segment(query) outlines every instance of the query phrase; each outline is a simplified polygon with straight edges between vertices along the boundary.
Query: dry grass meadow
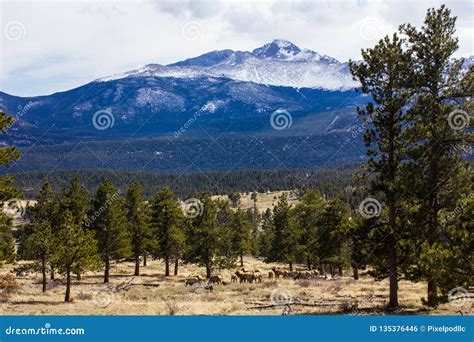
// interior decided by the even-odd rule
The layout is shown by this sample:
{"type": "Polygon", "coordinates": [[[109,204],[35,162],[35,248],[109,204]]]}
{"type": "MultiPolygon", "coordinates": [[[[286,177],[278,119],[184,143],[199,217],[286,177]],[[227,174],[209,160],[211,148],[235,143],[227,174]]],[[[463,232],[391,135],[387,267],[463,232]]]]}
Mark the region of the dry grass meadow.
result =
{"type": "MultiPolygon", "coordinates": [[[[275,264],[267,264],[255,258],[247,257],[244,262],[246,267],[258,268],[266,274],[263,283],[230,283],[231,272],[226,270],[221,273],[227,285],[214,285],[212,292],[201,288],[193,288],[184,284],[186,277],[192,274],[204,274],[204,270],[194,265],[181,265],[179,276],[163,277],[163,263],[149,260],[147,267],[143,267],[141,276],[133,277],[133,263],[125,263],[115,264],[112,269],[111,285],[116,286],[123,283],[131,283],[130,288],[115,293],[103,291],[102,273],[98,272],[85,274],[80,281],[74,279],[72,289],[73,303],[63,303],[65,287],[61,280],[50,282],[46,293],[41,293],[40,274],[16,278],[20,288],[9,294],[3,293],[0,298],[0,311],[2,315],[281,315],[288,307],[271,305],[292,302],[300,303],[290,306],[292,315],[346,314],[351,315],[380,314],[428,314],[441,315],[460,314],[459,310],[445,304],[434,310],[429,310],[421,304],[420,298],[425,296],[426,286],[423,282],[415,284],[405,281],[400,282],[400,299],[401,309],[397,312],[386,312],[384,308],[388,293],[388,281],[376,282],[363,271],[358,281],[353,280],[349,275],[334,279],[293,280],[287,279],[271,280],[267,278],[267,273],[275,264]]],[[[5,265],[1,271],[2,274],[8,273],[13,267],[5,265]]],[[[463,308],[465,314],[466,304],[463,308]]]]}
{"type": "MultiPolygon", "coordinates": [[[[0,314],[5,315],[281,315],[284,310],[287,314],[298,315],[343,314],[350,315],[391,314],[431,314],[436,315],[471,314],[472,303],[466,303],[461,307],[453,307],[446,303],[435,309],[429,309],[422,305],[421,298],[426,296],[426,284],[401,281],[399,295],[400,309],[395,312],[388,312],[385,308],[388,295],[388,280],[377,282],[365,272],[360,272],[360,279],[355,282],[350,273],[334,279],[321,279],[301,280],[285,279],[271,280],[267,275],[273,266],[288,267],[285,265],[264,263],[261,259],[245,257],[245,268],[260,269],[265,276],[263,283],[231,283],[231,269],[220,272],[226,285],[214,285],[212,291],[199,287],[195,288],[185,285],[185,279],[191,275],[205,275],[205,270],[195,265],[181,265],[178,276],[164,277],[164,267],[161,261],[149,260],[147,267],[141,267],[141,276],[132,276],[135,265],[131,262],[112,265],[110,287],[125,285],[126,289],[121,289],[115,292],[105,291],[102,272],[88,272],[79,280],[73,278],[72,293],[73,303],[64,303],[65,284],[59,275],[55,281],[49,281],[47,292],[41,292],[41,274],[35,274],[15,277],[19,287],[10,292],[0,291],[0,314]],[[284,304],[294,303],[288,307],[284,304]]],[[[257,208],[262,212],[268,208],[272,208],[283,191],[258,193],[257,208]]],[[[254,204],[250,193],[242,193],[239,206],[243,209],[251,208],[254,204]]],[[[15,265],[4,265],[0,270],[0,274],[10,274],[15,265]]],[[[298,202],[289,191],[285,191],[289,196],[289,203],[294,205],[298,202]]],[[[24,223],[16,217],[15,225],[24,223]]],[[[226,195],[213,197],[227,199],[226,195]]],[[[34,201],[27,204],[34,205],[34,201]]]]}
{"type": "MultiPolygon", "coordinates": [[[[293,205],[299,203],[299,201],[296,197],[292,195],[292,191],[288,190],[282,191],[269,191],[265,193],[258,193],[257,198],[256,206],[259,211],[262,212],[269,208],[272,209],[274,205],[278,202],[278,197],[285,193],[288,197],[288,204],[293,205]]],[[[251,198],[252,191],[247,193],[240,193],[241,196],[238,207],[244,210],[254,207],[254,202],[251,198]]],[[[218,199],[229,200],[228,195],[216,195],[211,197],[214,199],[218,199]]]]}

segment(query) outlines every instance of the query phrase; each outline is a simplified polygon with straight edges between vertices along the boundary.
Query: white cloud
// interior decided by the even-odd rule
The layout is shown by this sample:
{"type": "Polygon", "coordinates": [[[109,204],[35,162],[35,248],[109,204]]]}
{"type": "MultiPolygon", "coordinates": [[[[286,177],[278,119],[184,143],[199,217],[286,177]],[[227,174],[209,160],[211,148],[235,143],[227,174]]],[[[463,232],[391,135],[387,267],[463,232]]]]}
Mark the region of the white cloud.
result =
{"type": "MultiPolygon", "coordinates": [[[[287,39],[302,47],[308,48],[344,61],[350,58],[359,58],[360,49],[373,45],[377,38],[394,31],[400,23],[409,22],[420,25],[428,7],[439,6],[442,2],[429,0],[415,1],[310,0],[306,1],[246,0],[197,1],[167,0],[157,1],[132,0],[128,1],[80,1],[72,2],[56,1],[2,2],[0,22],[0,90],[17,95],[34,95],[45,94],[78,86],[97,78],[139,67],[148,63],[166,64],[214,50],[229,48],[236,50],[251,50],[275,38],[287,39]],[[12,22],[19,22],[24,28],[23,34],[19,40],[10,40],[5,31],[6,26],[12,22]],[[188,39],[183,34],[183,27],[190,22],[196,23],[200,32],[196,39],[188,39]]],[[[474,8],[470,1],[448,1],[447,6],[458,16],[459,56],[468,56],[474,54],[472,25],[474,8]]]]}

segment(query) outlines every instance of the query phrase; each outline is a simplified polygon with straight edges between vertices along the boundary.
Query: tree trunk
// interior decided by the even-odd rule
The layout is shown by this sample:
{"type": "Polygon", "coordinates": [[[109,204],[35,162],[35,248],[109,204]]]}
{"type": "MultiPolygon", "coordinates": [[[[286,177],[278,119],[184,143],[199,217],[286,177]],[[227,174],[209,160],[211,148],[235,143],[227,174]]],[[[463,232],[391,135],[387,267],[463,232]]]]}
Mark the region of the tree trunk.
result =
{"type": "Polygon", "coordinates": [[[146,267],[147,265],[147,255],[148,254],[144,253],[143,258],[143,266],[146,267]]]}
{"type": "MultiPolygon", "coordinates": [[[[438,200],[437,195],[435,190],[430,201],[432,204],[432,217],[429,223],[429,232],[428,241],[431,247],[432,245],[439,240],[438,235],[438,226],[439,228],[438,219],[438,200]]],[[[437,280],[431,272],[427,277],[428,286],[427,295],[427,302],[428,306],[432,307],[436,307],[438,304],[438,285],[437,280]]]]}
{"type": "Polygon", "coordinates": [[[46,292],[46,258],[44,254],[42,257],[41,265],[42,275],[42,292],[46,292]]]}
{"type": "Polygon", "coordinates": [[[55,280],[55,275],[53,266],[51,266],[50,274],[50,278],[51,280],[55,280]]]}
{"type": "Polygon", "coordinates": [[[437,281],[435,278],[431,277],[428,280],[428,295],[427,302],[428,306],[432,307],[436,307],[438,304],[438,288],[437,281]]]}
{"type": "Polygon", "coordinates": [[[81,273],[77,273],[76,276],[76,278],[79,282],[81,279],[81,273]]]}
{"type": "Polygon", "coordinates": [[[206,264],[206,277],[208,280],[211,276],[211,268],[209,264],[206,264]]]}
{"type": "Polygon", "coordinates": [[[289,270],[292,271],[293,271],[293,264],[290,260],[289,265],[289,270]]]}
{"type": "Polygon", "coordinates": [[[170,268],[169,265],[170,267],[169,263],[170,265],[169,261],[169,257],[165,256],[165,276],[169,276],[170,275],[169,268],[170,268]]]}
{"type": "Polygon", "coordinates": [[[343,275],[343,269],[340,265],[338,268],[338,275],[342,277],[343,275]]]}
{"type": "Polygon", "coordinates": [[[140,274],[140,256],[137,252],[135,255],[135,265],[134,276],[139,276],[140,274]]]}
{"type": "Polygon", "coordinates": [[[110,261],[108,256],[106,256],[105,263],[104,279],[104,283],[108,283],[109,282],[110,268],[110,261]]]}
{"type": "Polygon", "coordinates": [[[241,251],[240,256],[240,264],[242,268],[244,265],[243,258],[243,254],[241,251]]]}
{"type": "Polygon", "coordinates": [[[67,268],[66,273],[66,289],[65,298],[65,302],[70,302],[71,300],[70,296],[71,278],[71,272],[70,268],[67,268]]]}
{"type": "Polygon", "coordinates": [[[176,276],[178,275],[179,259],[177,258],[175,259],[174,268],[174,275],[176,276]]]}
{"type": "Polygon", "coordinates": [[[358,280],[359,279],[359,275],[357,266],[353,266],[353,276],[354,280],[358,280]]]}
{"type": "Polygon", "coordinates": [[[308,270],[311,270],[311,262],[309,256],[307,258],[307,266],[308,270]]]}
{"type": "Polygon", "coordinates": [[[325,269],[324,265],[320,263],[318,267],[320,274],[324,274],[325,273],[325,269]]]}
{"type": "Polygon", "coordinates": [[[396,225],[395,209],[393,201],[389,204],[389,222],[391,233],[389,239],[389,246],[388,250],[389,254],[389,302],[388,306],[392,308],[399,306],[398,299],[398,263],[396,249],[395,225],[396,225]]]}

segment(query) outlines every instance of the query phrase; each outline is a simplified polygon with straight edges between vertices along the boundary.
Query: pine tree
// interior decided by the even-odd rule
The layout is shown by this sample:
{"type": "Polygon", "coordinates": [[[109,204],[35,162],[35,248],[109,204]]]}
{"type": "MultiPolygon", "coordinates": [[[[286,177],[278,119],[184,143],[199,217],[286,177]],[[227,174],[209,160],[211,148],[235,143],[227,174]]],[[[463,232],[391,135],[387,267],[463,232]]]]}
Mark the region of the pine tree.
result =
{"type": "Polygon", "coordinates": [[[149,219],[148,216],[148,207],[143,198],[140,183],[136,182],[129,186],[125,199],[125,211],[127,219],[127,227],[131,241],[132,252],[135,260],[135,267],[134,276],[140,276],[140,258],[145,251],[145,247],[146,241],[151,239],[151,231],[148,224],[149,219]]]}
{"type": "Polygon", "coordinates": [[[88,191],[81,185],[79,177],[75,176],[77,177],[72,178],[67,188],[63,192],[61,199],[61,210],[69,210],[76,221],[76,223],[80,225],[84,225],[87,214],[90,210],[90,199],[88,191]]]}
{"type": "Polygon", "coordinates": [[[28,256],[33,258],[39,262],[38,267],[42,275],[42,291],[46,293],[47,278],[46,280],[47,267],[49,263],[51,265],[53,258],[53,253],[56,249],[55,240],[50,222],[46,220],[32,223],[32,234],[28,236],[25,242],[25,247],[28,251],[28,256]]]}
{"type": "Polygon", "coordinates": [[[186,238],[183,227],[184,221],[183,212],[170,189],[166,186],[154,196],[151,206],[151,226],[157,243],[157,247],[153,256],[163,259],[165,264],[165,276],[170,276],[170,264],[173,259],[175,262],[175,273],[177,273],[177,264],[184,250],[186,238]]]}
{"type": "Polygon", "coordinates": [[[206,277],[209,278],[214,270],[219,267],[224,268],[232,267],[235,261],[235,256],[229,245],[230,241],[230,233],[226,226],[217,220],[218,208],[217,204],[208,193],[203,193],[200,197],[200,201],[202,205],[202,213],[195,218],[187,220],[187,239],[189,248],[186,256],[185,261],[189,263],[195,263],[206,268],[206,277]]]}
{"type": "Polygon", "coordinates": [[[109,282],[110,270],[110,264],[111,260],[116,260],[130,255],[130,239],[126,229],[125,218],[122,206],[122,201],[119,193],[110,181],[107,178],[99,187],[93,202],[93,208],[91,214],[87,219],[87,223],[95,232],[95,237],[98,242],[98,246],[102,261],[105,265],[104,270],[104,283],[109,282]]]}
{"type": "Polygon", "coordinates": [[[228,196],[229,200],[231,201],[232,205],[233,208],[237,208],[240,201],[241,196],[240,193],[230,193],[228,196]]]}
{"type": "Polygon", "coordinates": [[[271,250],[271,245],[274,238],[274,230],[272,216],[272,212],[270,208],[267,208],[262,216],[261,223],[261,227],[262,231],[259,235],[258,240],[259,256],[265,257],[267,259],[269,258],[271,250]]]}
{"type": "Polygon", "coordinates": [[[251,196],[251,200],[253,200],[254,204],[254,208],[256,209],[257,198],[258,196],[257,192],[252,192],[251,196]]]}
{"type": "MultiPolygon", "coordinates": [[[[0,176],[0,202],[1,206],[7,200],[19,197],[19,193],[17,189],[13,186],[13,178],[10,176],[5,174],[0,176]]],[[[4,146],[0,148],[0,166],[8,166],[10,162],[18,159],[20,155],[19,151],[14,147],[4,146]]],[[[4,135],[4,136],[8,135],[8,129],[14,124],[15,120],[12,116],[7,116],[1,109],[0,112],[0,134],[4,135]]]]}
{"type": "Polygon", "coordinates": [[[13,227],[12,218],[0,212],[0,267],[2,262],[11,263],[15,261],[16,256],[15,251],[15,247],[13,235],[13,227]]]}
{"type": "MultiPolygon", "coordinates": [[[[429,9],[422,27],[418,29],[410,25],[402,25],[402,31],[409,39],[408,47],[415,60],[416,79],[411,84],[416,93],[416,101],[410,110],[415,122],[410,131],[410,143],[413,147],[410,151],[413,161],[410,169],[412,178],[417,179],[411,186],[416,197],[413,207],[419,209],[416,230],[420,254],[412,258],[417,262],[422,275],[428,282],[427,304],[431,306],[438,305],[438,287],[441,280],[436,264],[426,262],[427,256],[436,254],[446,229],[439,223],[442,212],[454,210],[457,202],[462,195],[463,189],[456,186],[462,181],[465,165],[461,157],[460,146],[468,146],[469,131],[458,126],[456,111],[464,108],[472,94],[472,76],[464,78],[461,70],[462,60],[454,60],[452,56],[458,47],[458,39],[454,36],[456,18],[451,16],[450,10],[443,5],[438,9],[429,9]]],[[[465,127],[469,125],[470,114],[466,113],[463,117],[465,127]]]]}
{"type": "Polygon", "coordinates": [[[267,260],[269,262],[279,261],[280,262],[285,262],[289,264],[290,270],[293,270],[293,265],[296,260],[296,248],[298,239],[297,232],[295,228],[296,226],[290,221],[290,207],[287,200],[287,196],[285,193],[280,196],[277,204],[273,210],[273,227],[274,233],[270,251],[267,260]]]}
{"type": "MultiPolygon", "coordinates": [[[[50,254],[50,248],[48,245],[56,232],[60,229],[62,216],[59,207],[59,202],[53,189],[49,181],[45,181],[42,186],[36,198],[37,201],[35,206],[28,207],[27,212],[30,223],[18,229],[16,233],[16,237],[18,242],[18,253],[24,258],[28,259],[32,258],[39,263],[38,267],[42,274],[49,268],[51,280],[55,278],[55,272],[56,266],[53,259],[50,254]]],[[[43,279],[43,291],[46,287],[46,279],[43,279]]]]}
{"type": "Polygon", "coordinates": [[[258,256],[260,252],[259,245],[260,232],[259,227],[261,219],[261,216],[257,208],[254,206],[253,208],[249,208],[246,213],[247,219],[251,224],[251,254],[254,256],[258,256]]]}
{"type": "Polygon", "coordinates": [[[337,267],[339,275],[342,275],[342,269],[350,265],[350,255],[348,245],[349,215],[348,205],[338,198],[328,202],[325,206],[318,224],[319,228],[317,232],[317,245],[316,249],[319,260],[324,265],[329,265],[331,269],[331,275],[334,275],[337,267]]]}
{"type": "Polygon", "coordinates": [[[387,36],[373,48],[362,51],[363,63],[350,63],[350,69],[356,80],[360,81],[364,93],[371,95],[373,102],[369,102],[364,109],[358,108],[359,114],[363,116],[367,125],[364,138],[369,158],[367,163],[368,169],[372,176],[369,193],[382,195],[388,207],[388,229],[379,224],[376,229],[383,229],[387,231],[387,252],[388,268],[387,272],[390,282],[389,307],[398,307],[398,298],[399,258],[397,254],[397,241],[401,227],[396,223],[399,219],[401,202],[404,196],[402,184],[402,169],[404,161],[407,160],[406,151],[406,128],[409,122],[406,109],[413,93],[408,86],[413,77],[413,69],[411,55],[403,49],[404,43],[395,32],[391,39],[387,36]]]}
{"type": "Polygon", "coordinates": [[[324,206],[320,196],[315,190],[309,190],[303,197],[300,203],[296,205],[292,212],[292,216],[300,235],[298,243],[300,257],[306,264],[309,270],[311,270],[313,265],[319,264],[319,257],[316,252],[317,252],[319,225],[324,206]]]}
{"type": "MultiPolygon", "coordinates": [[[[15,257],[12,233],[12,223],[11,219],[2,213],[0,213],[0,261],[12,262],[15,257]]],[[[3,208],[5,201],[19,197],[19,192],[13,185],[13,178],[8,175],[0,175],[0,206],[3,208]]],[[[0,148],[0,166],[8,166],[10,162],[19,159],[20,154],[16,147],[4,146],[0,148]]],[[[13,117],[5,115],[5,113],[0,110],[0,134],[8,135],[8,129],[14,124],[15,120],[13,117]]]]}
{"type": "Polygon", "coordinates": [[[231,224],[233,236],[233,246],[234,250],[238,253],[240,259],[240,263],[242,267],[244,266],[243,259],[243,255],[251,252],[251,223],[248,219],[246,213],[239,209],[232,216],[232,222],[231,224]]]}
{"type": "Polygon", "coordinates": [[[99,262],[99,258],[97,252],[97,244],[92,231],[85,230],[76,223],[76,220],[68,210],[63,213],[63,221],[64,223],[57,233],[54,240],[54,252],[53,257],[56,265],[58,265],[59,272],[65,275],[66,279],[65,303],[71,301],[71,297],[70,293],[71,287],[71,274],[75,269],[88,270],[94,270],[98,268],[99,262]]]}

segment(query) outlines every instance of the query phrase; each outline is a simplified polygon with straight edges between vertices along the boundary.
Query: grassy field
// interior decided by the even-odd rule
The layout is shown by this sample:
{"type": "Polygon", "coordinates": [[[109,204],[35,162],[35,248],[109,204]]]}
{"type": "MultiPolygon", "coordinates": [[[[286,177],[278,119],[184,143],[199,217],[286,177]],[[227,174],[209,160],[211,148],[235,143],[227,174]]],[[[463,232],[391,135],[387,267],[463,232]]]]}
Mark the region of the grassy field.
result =
{"type": "MultiPolygon", "coordinates": [[[[256,206],[259,211],[262,212],[269,208],[272,209],[274,205],[276,205],[278,201],[278,197],[285,193],[288,197],[288,203],[291,205],[295,205],[300,201],[292,193],[292,191],[287,190],[285,191],[278,191],[262,193],[257,193],[257,199],[256,206]]],[[[241,197],[239,203],[238,208],[245,210],[254,207],[254,202],[251,198],[251,192],[249,193],[240,193],[241,197]]],[[[214,199],[221,199],[230,201],[227,195],[217,195],[211,197],[214,199]]]]}
{"type": "MultiPolygon", "coordinates": [[[[163,277],[163,264],[158,261],[149,261],[148,266],[142,268],[142,276],[133,277],[133,263],[115,264],[112,269],[111,286],[129,282],[131,286],[128,290],[122,290],[115,293],[103,291],[102,273],[98,272],[85,274],[80,281],[74,279],[72,289],[73,303],[63,303],[65,287],[61,280],[50,282],[46,293],[41,293],[40,274],[16,278],[20,288],[9,294],[3,293],[0,297],[0,312],[4,315],[281,315],[286,306],[271,305],[297,302],[301,305],[291,305],[290,315],[342,314],[354,315],[377,314],[429,314],[442,315],[459,314],[459,309],[445,304],[434,310],[429,310],[421,304],[420,298],[425,296],[426,284],[400,281],[400,309],[396,312],[388,312],[384,309],[388,293],[388,281],[377,282],[363,271],[358,281],[353,280],[349,275],[334,279],[295,280],[289,279],[269,280],[266,273],[276,264],[266,264],[255,258],[247,257],[244,262],[246,267],[258,268],[266,274],[262,284],[230,283],[231,272],[226,270],[221,273],[227,285],[214,285],[212,292],[201,288],[193,288],[184,284],[185,278],[192,274],[205,274],[203,269],[193,265],[181,265],[179,276],[163,277]]],[[[6,264],[1,270],[2,274],[8,273],[13,267],[6,264]]],[[[469,308],[465,304],[462,309],[466,312],[469,308]]]]}

